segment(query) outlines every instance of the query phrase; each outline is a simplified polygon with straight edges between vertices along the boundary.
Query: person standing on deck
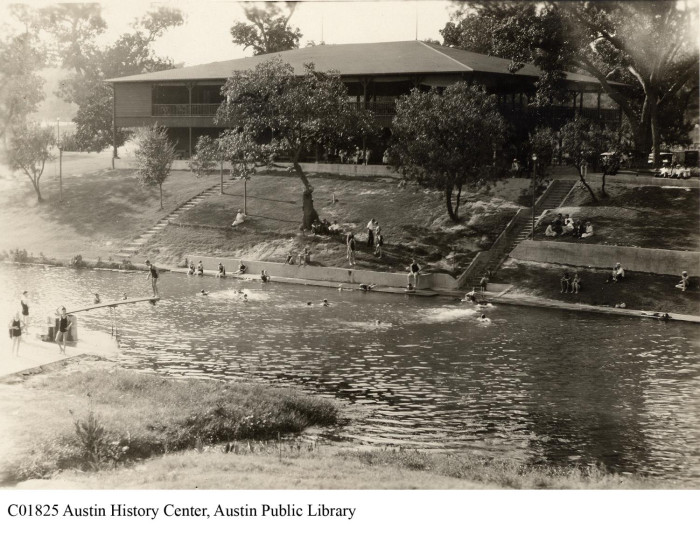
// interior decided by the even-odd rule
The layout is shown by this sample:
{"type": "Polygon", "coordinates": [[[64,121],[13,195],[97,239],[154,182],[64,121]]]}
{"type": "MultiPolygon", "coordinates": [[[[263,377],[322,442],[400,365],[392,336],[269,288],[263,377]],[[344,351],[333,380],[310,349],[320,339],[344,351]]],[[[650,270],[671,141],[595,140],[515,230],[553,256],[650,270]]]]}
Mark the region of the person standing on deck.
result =
{"type": "Polygon", "coordinates": [[[59,345],[59,352],[65,354],[66,340],[68,334],[72,325],[68,318],[64,305],[60,310],[58,322],[58,327],[55,338],[56,343],[59,345]],[[63,344],[61,347],[61,343],[63,344]]]}
{"type": "Polygon", "coordinates": [[[145,263],[149,270],[147,277],[147,281],[149,278],[151,281],[153,293],[153,297],[159,297],[157,285],[158,277],[158,272],[154,264],[151,263],[148,259],[145,263]]]}
{"type": "Polygon", "coordinates": [[[21,341],[22,332],[21,328],[22,324],[20,318],[20,314],[16,312],[9,325],[9,333],[12,340],[12,352],[14,356],[19,357],[19,348],[21,341]]]}
{"type": "Polygon", "coordinates": [[[24,328],[26,333],[28,333],[29,303],[29,298],[28,293],[25,289],[22,294],[20,301],[21,308],[22,314],[22,324],[24,328]]]}

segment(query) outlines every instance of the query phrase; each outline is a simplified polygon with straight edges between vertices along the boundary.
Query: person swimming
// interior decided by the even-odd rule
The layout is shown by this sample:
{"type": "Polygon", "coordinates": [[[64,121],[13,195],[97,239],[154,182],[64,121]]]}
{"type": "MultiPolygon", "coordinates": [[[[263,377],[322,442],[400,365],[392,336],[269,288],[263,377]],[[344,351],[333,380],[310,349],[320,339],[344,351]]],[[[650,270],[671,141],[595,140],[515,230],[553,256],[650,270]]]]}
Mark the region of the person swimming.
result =
{"type": "Polygon", "coordinates": [[[369,291],[373,289],[376,285],[377,284],[360,284],[359,287],[360,290],[365,291],[369,291]]]}
{"type": "Polygon", "coordinates": [[[328,299],[323,299],[321,303],[321,305],[325,307],[329,307],[330,306],[327,300],[328,299]]]}
{"type": "Polygon", "coordinates": [[[203,296],[207,296],[209,295],[209,291],[208,293],[205,289],[202,289],[199,293],[199,295],[203,296]]]}
{"type": "Polygon", "coordinates": [[[100,297],[98,293],[95,293],[94,296],[94,304],[100,304],[101,302],[101,301],[100,297]]]}
{"type": "Polygon", "coordinates": [[[248,297],[246,293],[243,293],[243,298],[242,298],[244,302],[248,302],[248,297]]]}

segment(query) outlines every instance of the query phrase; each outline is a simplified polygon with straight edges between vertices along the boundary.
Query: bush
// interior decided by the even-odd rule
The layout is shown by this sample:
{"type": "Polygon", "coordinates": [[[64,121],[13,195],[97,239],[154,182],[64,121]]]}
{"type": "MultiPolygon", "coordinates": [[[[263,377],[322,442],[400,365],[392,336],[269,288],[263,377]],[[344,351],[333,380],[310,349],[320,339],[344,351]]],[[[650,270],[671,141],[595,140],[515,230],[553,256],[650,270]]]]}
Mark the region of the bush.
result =
{"type": "Polygon", "coordinates": [[[70,261],[70,266],[74,268],[79,269],[86,267],[86,263],[83,260],[82,255],[78,254],[74,256],[73,256],[70,261]]]}

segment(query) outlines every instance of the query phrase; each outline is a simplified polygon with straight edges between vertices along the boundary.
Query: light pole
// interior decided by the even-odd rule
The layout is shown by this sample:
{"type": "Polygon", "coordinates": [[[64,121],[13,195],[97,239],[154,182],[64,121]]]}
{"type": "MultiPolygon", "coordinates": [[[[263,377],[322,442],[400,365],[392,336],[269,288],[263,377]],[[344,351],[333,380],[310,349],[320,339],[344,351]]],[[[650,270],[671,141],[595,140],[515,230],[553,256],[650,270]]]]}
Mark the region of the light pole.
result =
{"type": "Polygon", "coordinates": [[[534,242],[535,238],[535,191],[536,187],[537,165],[537,155],[533,153],[532,157],[533,165],[532,193],[532,231],[531,238],[534,242]]]}
{"type": "Polygon", "coordinates": [[[63,199],[62,196],[62,148],[60,140],[60,116],[57,120],[57,144],[59,151],[59,200],[61,203],[63,199]]]}

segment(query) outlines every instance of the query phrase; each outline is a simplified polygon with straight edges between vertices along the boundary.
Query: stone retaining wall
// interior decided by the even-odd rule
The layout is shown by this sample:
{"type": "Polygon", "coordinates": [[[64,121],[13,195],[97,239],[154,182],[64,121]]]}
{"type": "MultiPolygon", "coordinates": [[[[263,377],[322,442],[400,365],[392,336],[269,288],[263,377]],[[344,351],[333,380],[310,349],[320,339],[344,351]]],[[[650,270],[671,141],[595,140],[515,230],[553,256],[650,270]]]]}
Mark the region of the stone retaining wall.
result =
{"type": "Polygon", "coordinates": [[[509,255],[514,259],[528,261],[600,268],[610,268],[619,261],[626,270],[662,274],[680,275],[683,270],[687,270],[692,277],[700,274],[700,252],[680,251],[583,244],[549,241],[538,241],[526,240],[520,243],[509,255]]]}
{"type": "MultiPolygon", "coordinates": [[[[271,277],[327,281],[342,284],[375,284],[388,287],[405,288],[407,284],[407,273],[395,273],[307,265],[291,265],[275,262],[267,262],[242,259],[247,268],[246,275],[258,276],[264,268],[271,277]]],[[[418,277],[417,289],[433,289],[450,290],[457,289],[457,281],[448,274],[434,274],[428,273],[418,277]]],[[[217,271],[219,261],[225,266],[227,273],[231,274],[235,272],[241,259],[199,256],[188,256],[188,260],[196,262],[202,261],[205,270],[217,271]]]]}

